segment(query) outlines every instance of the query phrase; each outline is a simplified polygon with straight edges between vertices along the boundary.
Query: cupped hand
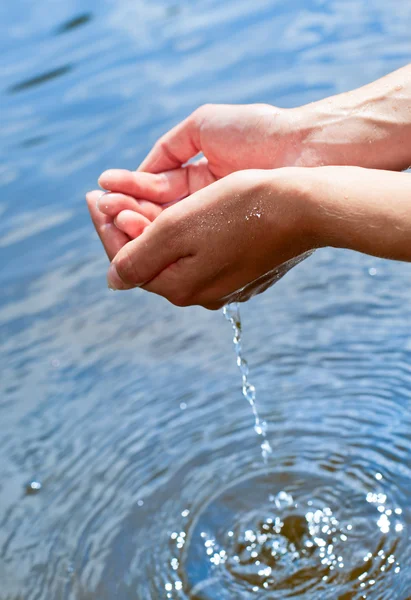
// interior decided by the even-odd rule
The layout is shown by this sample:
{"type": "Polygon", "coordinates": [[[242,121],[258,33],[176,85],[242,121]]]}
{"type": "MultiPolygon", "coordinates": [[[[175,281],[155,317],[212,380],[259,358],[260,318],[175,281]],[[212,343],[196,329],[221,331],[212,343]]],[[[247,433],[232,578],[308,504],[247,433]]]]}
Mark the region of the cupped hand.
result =
{"type": "MultiPolygon", "coordinates": [[[[190,198],[153,214],[151,204],[143,204],[143,210],[138,214],[141,219],[141,229],[134,240],[124,241],[133,237],[131,230],[128,235],[116,228],[119,236],[115,244],[109,234],[105,238],[104,223],[100,236],[112,261],[108,277],[109,285],[116,289],[129,289],[137,286],[163,296],[178,306],[198,304],[210,309],[216,309],[232,301],[243,301],[269,287],[285,271],[316,245],[312,217],[301,175],[302,169],[282,169],[274,171],[248,170],[230,175],[193,194],[190,198]]],[[[95,207],[96,193],[90,194],[88,200],[95,226],[99,229],[99,219],[111,219],[95,207]]],[[[133,209],[130,203],[138,201],[131,198],[123,199],[123,212],[133,209]]],[[[110,194],[99,201],[106,211],[110,212],[110,194]]]]}
{"type": "Polygon", "coordinates": [[[103,189],[151,202],[159,206],[169,205],[190,195],[219,179],[239,170],[252,169],[271,169],[294,164],[299,154],[299,138],[301,134],[293,126],[295,119],[291,110],[280,109],[264,104],[252,105],[204,105],[158,140],[137,171],[129,171],[121,169],[111,169],[101,175],[99,183],[103,189]],[[201,153],[203,158],[186,164],[201,153]]]}
{"type": "MultiPolygon", "coordinates": [[[[96,229],[111,261],[121,248],[136,238],[167,209],[183,199],[190,203],[193,195],[227,175],[246,169],[270,169],[293,163],[298,155],[296,136],[293,132],[291,112],[261,104],[251,105],[205,105],[161,138],[154,147],[137,171],[114,169],[104,172],[99,180],[100,187],[111,192],[102,196],[100,192],[93,192],[88,195],[89,210],[96,229]],[[186,163],[200,153],[204,155],[195,162],[186,163]]],[[[265,289],[283,274],[288,268],[264,275],[262,279],[255,282],[250,289],[246,288],[241,295],[241,299],[265,289]]],[[[233,216],[237,209],[233,206],[233,216]]]]}
{"type": "Polygon", "coordinates": [[[190,116],[159,139],[138,170],[153,173],[160,173],[180,168],[201,152],[205,157],[201,164],[201,168],[194,173],[193,181],[190,181],[190,166],[184,175],[188,180],[190,194],[205,186],[213,179],[219,179],[236,171],[248,169],[271,169],[279,167],[293,165],[299,153],[297,139],[300,134],[299,129],[293,126],[296,118],[293,110],[282,109],[264,104],[238,105],[218,105],[208,104],[197,109],[190,116]]]}
{"type": "Polygon", "coordinates": [[[205,105],[193,112],[190,116],[159,139],[137,171],[114,169],[104,172],[98,180],[103,189],[115,192],[99,200],[98,192],[89,193],[89,209],[97,231],[105,246],[118,248],[120,239],[125,243],[136,236],[166,208],[178,201],[187,197],[230,173],[247,169],[270,169],[294,163],[298,154],[297,133],[293,132],[291,111],[262,104],[248,105],[205,105]],[[186,163],[201,153],[203,157],[194,162],[186,163]],[[96,203],[105,217],[96,212],[96,203]],[[115,226],[128,237],[120,236],[115,226]]]}

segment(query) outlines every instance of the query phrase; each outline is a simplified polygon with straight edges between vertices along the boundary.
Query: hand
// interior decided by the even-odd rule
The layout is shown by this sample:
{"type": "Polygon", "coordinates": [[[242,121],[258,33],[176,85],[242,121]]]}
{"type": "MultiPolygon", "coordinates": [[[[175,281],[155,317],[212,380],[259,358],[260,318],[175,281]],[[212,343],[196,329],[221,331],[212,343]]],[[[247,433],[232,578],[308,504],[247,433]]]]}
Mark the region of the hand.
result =
{"type": "MultiPolygon", "coordinates": [[[[114,258],[109,271],[109,284],[116,289],[129,289],[137,286],[165,297],[178,306],[197,304],[216,310],[230,301],[243,301],[265,289],[281,276],[281,266],[298,259],[316,246],[311,211],[302,176],[304,169],[282,169],[275,171],[248,170],[230,175],[161,212],[149,226],[145,226],[140,236],[124,245],[114,258]]],[[[118,247],[103,237],[110,259],[118,247]]],[[[95,219],[99,212],[95,207],[95,195],[89,195],[89,204],[95,219]]]]}
{"type": "Polygon", "coordinates": [[[280,109],[262,104],[250,105],[204,105],[160,139],[136,172],[116,169],[104,172],[99,180],[100,186],[112,192],[99,202],[100,192],[88,193],[88,205],[93,222],[111,260],[122,245],[141,234],[145,227],[157,217],[165,208],[209,185],[218,179],[236,171],[253,168],[268,169],[294,163],[298,153],[297,144],[298,131],[293,132],[293,111],[280,109]],[[184,164],[201,151],[205,157],[192,164],[184,164]]]}
{"type": "MultiPolygon", "coordinates": [[[[199,108],[183,121],[158,140],[137,171],[158,174],[180,168],[201,152],[205,158],[201,163],[201,169],[195,169],[192,182],[190,164],[187,170],[179,174],[184,183],[188,182],[188,193],[192,193],[212,182],[238,170],[253,169],[271,169],[293,164],[299,153],[297,138],[300,132],[293,128],[293,123],[296,118],[293,110],[282,109],[264,104],[240,105],[215,105],[209,104],[199,108]]],[[[175,193],[173,199],[182,196],[175,193]]]]}
{"type": "Polygon", "coordinates": [[[140,199],[162,206],[181,200],[221,178],[236,171],[248,169],[269,169],[293,164],[298,155],[297,142],[298,132],[293,133],[292,125],[294,118],[291,110],[280,109],[267,105],[257,104],[236,106],[226,105],[206,105],[198,109],[190,116],[162,137],[155,145],[137,171],[128,171],[120,169],[111,169],[101,175],[99,183],[103,189],[140,199]],[[202,158],[193,163],[185,164],[200,153],[204,154],[202,158]]]}
{"type": "Polygon", "coordinates": [[[113,170],[103,174],[99,182],[104,188],[121,193],[105,202],[107,219],[103,219],[91,209],[93,219],[108,244],[118,246],[119,234],[112,226],[115,218],[118,228],[130,235],[124,240],[133,238],[169,204],[184,198],[224,176],[238,170],[254,168],[270,169],[290,165],[310,167],[325,165],[356,165],[377,168],[400,170],[409,166],[411,162],[409,99],[411,91],[411,65],[357,90],[294,109],[285,110],[263,105],[237,106],[206,105],[195,111],[191,116],[160,139],[137,172],[113,170]],[[194,164],[184,165],[199,152],[203,152],[205,158],[194,164]],[[107,240],[112,233],[113,240],[107,240]]]}
{"type": "MultiPolygon", "coordinates": [[[[411,120],[409,114],[409,104],[411,93],[411,64],[365,87],[293,109],[281,109],[264,104],[244,105],[204,105],[160,139],[139,168],[139,172],[146,172],[161,177],[136,176],[130,195],[160,203],[176,201],[235,171],[249,169],[271,169],[289,166],[355,165],[370,168],[401,170],[408,168],[411,163],[411,120]],[[183,166],[200,152],[205,158],[194,165],[183,166]],[[141,192],[148,190],[150,197],[141,196],[141,192]]],[[[124,192],[124,185],[116,190],[117,181],[122,182],[119,172],[112,171],[103,175],[100,182],[106,190],[124,192]]]]}
{"type": "Polygon", "coordinates": [[[109,272],[109,283],[118,290],[137,286],[162,295],[178,305],[200,304],[208,308],[218,308],[230,301],[244,300],[268,286],[276,278],[282,265],[288,266],[317,247],[330,246],[349,249],[389,259],[411,262],[411,213],[408,206],[411,193],[411,176],[405,173],[349,167],[323,167],[319,168],[287,168],[270,171],[248,171],[232,174],[196,193],[192,197],[161,212],[153,222],[143,228],[143,234],[127,243],[128,236],[114,226],[94,205],[99,192],[89,195],[88,200],[93,219],[112,263],[109,272]]]}

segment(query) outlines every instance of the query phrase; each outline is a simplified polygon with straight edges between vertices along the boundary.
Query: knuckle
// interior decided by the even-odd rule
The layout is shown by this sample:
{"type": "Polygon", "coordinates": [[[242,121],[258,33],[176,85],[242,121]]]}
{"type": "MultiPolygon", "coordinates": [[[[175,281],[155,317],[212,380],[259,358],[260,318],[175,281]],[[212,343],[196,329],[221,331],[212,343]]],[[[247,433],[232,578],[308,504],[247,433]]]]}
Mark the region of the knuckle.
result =
{"type": "Polygon", "coordinates": [[[206,103],[197,108],[191,115],[194,121],[198,123],[201,123],[204,119],[208,117],[213,110],[215,105],[210,103],[206,103]]]}
{"type": "Polygon", "coordinates": [[[162,173],[155,176],[153,180],[153,187],[158,198],[160,200],[166,195],[169,189],[169,181],[166,174],[162,173]]]}
{"type": "Polygon", "coordinates": [[[166,135],[163,135],[163,136],[159,138],[155,144],[155,148],[162,151],[162,150],[166,150],[166,152],[168,148],[168,144],[166,135]]]}
{"type": "MultiPolygon", "coordinates": [[[[167,135],[165,135],[157,141],[155,145],[155,149],[157,153],[166,157],[172,162],[177,165],[179,162],[178,158],[173,151],[172,147],[172,143],[167,135]]],[[[165,182],[165,177],[162,181],[165,182]]],[[[161,184],[164,185],[164,183],[161,184]]]]}
{"type": "Polygon", "coordinates": [[[167,152],[168,150],[167,134],[164,134],[156,141],[153,147],[153,151],[162,153],[163,152],[167,152]]]}

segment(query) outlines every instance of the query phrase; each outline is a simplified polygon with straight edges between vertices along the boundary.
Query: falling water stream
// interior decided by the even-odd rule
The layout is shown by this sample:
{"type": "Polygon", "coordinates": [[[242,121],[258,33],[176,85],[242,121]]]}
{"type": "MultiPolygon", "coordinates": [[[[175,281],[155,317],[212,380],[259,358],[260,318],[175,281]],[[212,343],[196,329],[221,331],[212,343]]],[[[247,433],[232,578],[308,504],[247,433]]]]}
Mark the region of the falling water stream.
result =
{"type": "Polygon", "coordinates": [[[252,597],[279,600],[294,598],[326,600],[385,600],[391,598],[386,589],[386,577],[398,577],[401,572],[401,563],[398,557],[405,542],[403,508],[391,496],[384,483],[384,477],[380,472],[356,474],[345,468],[341,458],[323,469],[311,464],[309,473],[282,465],[282,459],[274,453],[267,436],[267,426],[258,413],[255,387],[250,383],[248,365],[243,353],[241,316],[238,302],[224,306],[223,312],[233,329],[236,358],[242,379],[242,392],[252,409],[255,433],[261,437],[262,466],[232,482],[209,499],[191,517],[188,508],[182,512],[183,519],[189,519],[185,529],[171,533],[170,542],[174,549],[170,566],[178,575],[178,579],[166,581],[165,588],[166,598],[188,597],[193,600],[227,600],[252,597]]]}
{"type": "Polygon", "coordinates": [[[249,378],[249,366],[243,355],[242,340],[242,327],[239,303],[232,303],[224,307],[223,312],[226,319],[231,323],[234,333],[233,342],[236,355],[236,361],[242,377],[242,393],[244,397],[250,404],[254,418],[254,428],[258,436],[262,437],[261,447],[262,455],[264,463],[267,463],[268,456],[272,453],[272,449],[267,437],[267,423],[260,418],[256,402],[256,391],[255,386],[250,383],[249,378]]]}

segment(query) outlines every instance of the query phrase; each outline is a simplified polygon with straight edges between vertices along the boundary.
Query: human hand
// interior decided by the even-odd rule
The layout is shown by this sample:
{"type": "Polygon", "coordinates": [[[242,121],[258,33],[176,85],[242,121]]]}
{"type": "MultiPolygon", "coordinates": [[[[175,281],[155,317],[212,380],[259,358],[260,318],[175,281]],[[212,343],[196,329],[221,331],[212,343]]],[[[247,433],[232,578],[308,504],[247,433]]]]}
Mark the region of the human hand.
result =
{"type": "Polygon", "coordinates": [[[287,168],[270,171],[251,170],[232,174],[194,194],[189,198],[162,211],[151,223],[148,217],[141,227],[143,233],[133,240],[113,224],[112,219],[96,208],[97,191],[88,195],[88,201],[93,220],[112,263],[109,272],[109,284],[118,289],[127,289],[138,286],[164,296],[176,305],[200,304],[208,308],[217,308],[231,301],[244,300],[264,289],[277,279],[282,265],[288,267],[315,248],[326,246],[349,249],[380,257],[411,262],[411,213],[408,206],[411,193],[411,176],[407,173],[349,167],[322,167],[313,169],[287,168]]]}
{"type": "MultiPolygon", "coordinates": [[[[129,289],[137,286],[165,297],[178,306],[198,304],[210,309],[217,309],[231,301],[243,301],[267,288],[306,253],[317,245],[312,227],[311,205],[300,173],[300,169],[283,169],[275,171],[249,170],[233,174],[195,193],[191,197],[160,212],[152,222],[140,213],[139,217],[146,219],[137,238],[129,242],[117,238],[115,243],[110,235],[100,234],[112,263],[108,277],[110,286],[119,289],[129,289]],[[123,246],[118,252],[118,245],[124,242],[123,246]]],[[[88,195],[90,211],[97,229],[101,229],[101,219],[110,219],[95,207],[98,191],[88,195]]],[[[101,202],[106,207],[110,201],[110,193],[101,202]]],[[[118,235],[126,235],[119,230],[118,235]]]]}
{"type": "MultiPolygon", "coordinates": [[[[162,203],[178,200],[235,171],[249,169],[271,169],[292,166],[312,167],[330,165],[348,165],[391,170],[405,170],[411,163],[411,120],[409,116],[409,102],[411,94],[411,64],[364,87],[292,109],[282,109],[264,104],[240,105],[204,105],[162,137],[155,145],[138,170],[161,177],[138,176],[133,189],[139,199],[142,189],[149,192],[151,201],[162,203]],[[201,152],[205,158],[192,165],[185,164],[201,152]]],[[[104,188],[113,191],[123,191],[121,172],[112,171],[104,174],[100,182],[104,188]],[[120,189],[114,189],[119,182],[120,189]]]]}
{"type": "Polygon", "coordinates": [[[190,194],[213,181],[236,171],[248,169],[270,169],[293,164],[299,149],[296,150],[298,131],[292,126],[296,117],[293,110],[282,109],[266,104],[230,105],[206,104],[197,109],[187,118],[160,138],[137,170],[152,173],[161,173],[180,168],[199,153],[204,155],[205,160],[201,161],[202,168],[196,170],[194,181],[190,181],[190,165],[184,175],[188,180],[190,194]]]}
{"type": "Polygon", "coordinates": [[[104,232],[105,239],[111,233],[115,241],[120,236],[112,226],[114,216],[119,227],[131,232],[131,238],[147,223],[146,212],[151,220],[161,212],[164,207],[193,193],[222,177],[237,170],[256,168],[269,169],[292,165],[310,167],[325,165],[351,165],[396,170],[406,169],[411,161],[409,102],[411,90],[411,65],[362,88],[300,107],[286,110],[260,104],[245,106],[207,105],[197,110],[158,141],[137,172],[114,170],[104,173],[100,180],[102,187],[145,201],[136,203],[129,197],[110,197],[109,212],[112,219],[105,219],[104,232]],[[186,161],[203,151],[204,158],[195,164],[184,165],[186,161]],[[120,214],[124,207],[128,208],[131,202],[133,211],[120,214]]]}
{"type": "MultiPolygon", "coordinates": [[[[298,155],[297,144],[298,133],[292,128],[294,118],[291,111],[262,104],[249,105],[204,105],[159,140],[137,171],[114,169],[104,172],[98,180],[102,188],[113,192],[99,201],[96,191],[90,194],[89,209],[97,231],[106,248],[118,248],[121,239],[124,243],[140,235],[144,228],[172,204],[187,197],[228,174],[241,170],[255,168],[268,169],[294,163],[298,155]],[[190,164],[185,164],[200,152],[204,155],[202,159],[190,164]],[[96,202],[104,216],[95,211],[96,202]],[[118,229],[129,237],[120,236],[118,229]]],[[[114,257],[113,252],[108,250],[109,257],[114,257]]]]}
{"type": "Polygon", "coordinates": [[[161,205],[176,201],[190,195],[217,180],[239,170],[252,169],[270,169],[294,164],[297,159],[299,152],[297,140],[299,132],[293,129],[294,116],[292,110],[281,109],[263,104],[252,105],[204,105],[158,140],[137,171],[132,172],[120,169],[112,169],[103,173],[99,180],[100,185],[104,189],[129,195],[138,199],[144,199],[161,205]],[[204,156],[194,163],[186,164],[200,153],[204,156]]]}

